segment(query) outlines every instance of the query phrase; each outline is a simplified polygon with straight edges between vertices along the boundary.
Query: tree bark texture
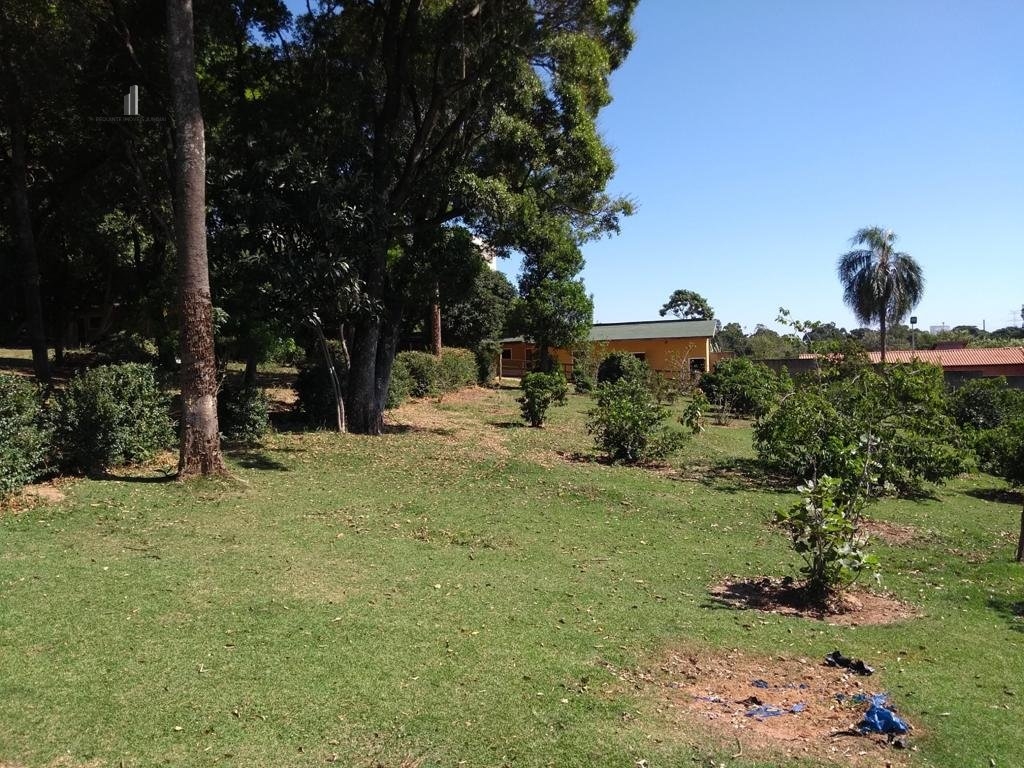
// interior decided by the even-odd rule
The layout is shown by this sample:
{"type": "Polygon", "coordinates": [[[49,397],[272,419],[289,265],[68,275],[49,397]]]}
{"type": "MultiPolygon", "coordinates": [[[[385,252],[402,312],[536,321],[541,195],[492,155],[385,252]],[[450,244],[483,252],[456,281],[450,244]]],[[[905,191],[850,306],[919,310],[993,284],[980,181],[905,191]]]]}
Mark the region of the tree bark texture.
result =
{"type": "Polygon", "coordinates": [[[442,341],[440,292],[439,285],[435,283],[433,302],[431,306],[431,350],[434,355],[439,357],[442,352],[442,341]]]}
{"type": "Polygon", "coordinates": [[[11,145],[11,190],[15,235],[22,271],[23,289],[27,322],[35,375],[45,382],[50,376],[50,371],[41,296],[41,280],[32,222],[28,191],[26,128],[18,105],[13,105],[10,111],[11,145]]]}
{"type": "Polygon", "coordinates": [[[179,467],[179,478],[226,473],[221,449],[217,411],[217,384],[213,332],[213,318],[206,245],[205,198],[205,151],[204,128],[195,69],[192,0],[167,0],[168,58],[171,84],[175,147],[175,240],[178,259],[182,404],[179,467]]]}

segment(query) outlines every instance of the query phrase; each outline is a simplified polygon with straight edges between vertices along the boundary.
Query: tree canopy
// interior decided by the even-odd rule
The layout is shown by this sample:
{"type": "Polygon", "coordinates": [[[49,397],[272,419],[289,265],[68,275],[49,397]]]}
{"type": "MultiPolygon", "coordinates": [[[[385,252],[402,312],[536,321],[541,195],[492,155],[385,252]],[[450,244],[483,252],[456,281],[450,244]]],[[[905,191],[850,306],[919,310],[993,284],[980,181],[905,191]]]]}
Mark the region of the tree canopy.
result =
{"type": "Polygon", "coordinates": [[[659,315],[663,317],[670,313],[679,319],[692,320],[709,320],[714,318],[714,311],[706,299],[701,295],[693,291],[680,289],[673,292],[666,303],[659,309],[659,315]]]}

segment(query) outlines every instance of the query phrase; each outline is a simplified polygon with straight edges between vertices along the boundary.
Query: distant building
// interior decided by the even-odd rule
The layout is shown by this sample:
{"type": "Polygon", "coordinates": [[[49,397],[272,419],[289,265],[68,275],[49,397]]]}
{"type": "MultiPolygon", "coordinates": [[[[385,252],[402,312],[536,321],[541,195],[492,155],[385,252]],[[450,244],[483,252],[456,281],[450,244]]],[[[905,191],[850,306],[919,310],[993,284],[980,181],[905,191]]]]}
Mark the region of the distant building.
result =
{"type": "Polygon", "coordinates": [[[952,329],[947,324],[941,324],[939,325],[935,325],[929,326],[929,333],[936,334],[946,332],[952,329]]]}
{"type": "MultiPolygon", "coordinates": [[[[627,352],[646,362],[654,370],[667,375],[677,376],[683,371],[702,372],[710,369],[719,358],[727,356],[713,350],[713,341],[717,328],[716,320],[668,320],[625,323],[593,324],[589,337],[590,343],[609,352],[618,351],[627,352]]],[[[536,353],[536,346],[522,337],[502,339],[502,375],[516,377],[533,369],[536,353]]],[[[552,349],[551,356],[562,368],[568,377],[572,375],[573,362],[571,350],[552,349]]]]}
{"type": "MultiPolygon", "coordinates": [[[[947,348],[927,350],[887,350],[886,359],[888,363],[902,363],[916,361],[929,363],[942,367],[947,383],[955,386],[971,379],[986,377],[1006,377],[1009,382],[1017,387],[1024,388],[1024,347],[985,348],[960,346],[956,348],[947,348]]],[[[880,352],[868,352],[868,358],[875,363],[880,362],[880,352]]]]}

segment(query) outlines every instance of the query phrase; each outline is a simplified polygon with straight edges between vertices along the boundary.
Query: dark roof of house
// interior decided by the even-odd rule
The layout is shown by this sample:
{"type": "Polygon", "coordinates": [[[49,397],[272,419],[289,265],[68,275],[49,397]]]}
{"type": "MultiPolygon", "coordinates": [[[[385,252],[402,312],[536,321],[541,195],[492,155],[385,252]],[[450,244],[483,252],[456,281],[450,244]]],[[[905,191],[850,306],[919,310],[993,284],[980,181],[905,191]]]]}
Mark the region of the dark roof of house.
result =
{"type": "MultiPolygon", "coordinates": [[[[610,323],[594,324],[591,328],[589,339],[596,342],[651,339],[696,338],[713,337],[717,329],[717,320],[665,320],[663,321],[647,321],[623,323],[610,323]]],[[[525,337],[519,336],[512,338],[504,338],[502,342],[523,342],[525,337]]]]}
{"type": "Polygon", "coordinates": [[[715,320],[665,320],[624,323],[614,323],[596,324],[591,327],[590,341],[601,341],[714,337],[718,325],[715,320]]]}

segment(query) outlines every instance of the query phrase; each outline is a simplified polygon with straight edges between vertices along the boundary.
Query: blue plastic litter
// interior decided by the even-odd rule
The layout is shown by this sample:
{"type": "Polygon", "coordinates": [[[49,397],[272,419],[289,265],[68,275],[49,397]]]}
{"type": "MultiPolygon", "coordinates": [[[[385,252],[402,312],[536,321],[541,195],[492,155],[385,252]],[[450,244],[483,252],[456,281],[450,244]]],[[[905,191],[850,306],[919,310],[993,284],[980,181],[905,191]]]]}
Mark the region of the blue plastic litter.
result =
{"type": "Polygon", "coordinates": [[[770,717],[780,716],[785,713],[781,709],[768,705],[761,705],[750,709],[745,714],[745,716],[763,720],[770,717]]]}
{"type": "Polygon", "coordinates": [[[760,679],[756,679],[751,682],[751,686],[762,689],[766,689],[770,687],[768,682],[764,680],[760,679]]]}
{"type": "Polygon", "coordinates": [[[789,711],[792,713],[796,713],[803,712],[806,708],[806,703],[802,702],[798,702],[791,707],[789,711]]]}
{"type": "Polygon", "coordinates": [[[892,710],[887,706],[888,695],[884,693],[874,694],[870,697],[870,705],[863,718],[857,727],[863,733],[898,734],[906,734],[909,730],[909,726],[892,710]]]}

